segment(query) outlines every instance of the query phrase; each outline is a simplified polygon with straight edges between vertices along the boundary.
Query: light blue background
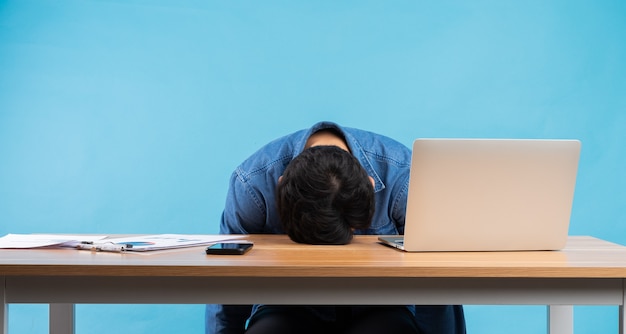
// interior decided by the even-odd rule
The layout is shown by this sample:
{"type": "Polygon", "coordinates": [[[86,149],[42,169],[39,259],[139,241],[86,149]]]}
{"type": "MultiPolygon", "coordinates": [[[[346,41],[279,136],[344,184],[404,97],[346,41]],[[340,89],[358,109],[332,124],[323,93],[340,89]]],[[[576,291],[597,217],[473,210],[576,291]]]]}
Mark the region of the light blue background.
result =
{"type": "MultiPolygon", "coordinates": [[[[0,234],[41,232],[72,233],[216,233],[230,173],[236,165],[265,142],[325,119],[382,133],[409,145],[415,137],[475,137],[578,138],[583,144],[570,234],[591,235],[626,245],[625,209],[626,75],[626,1],[615,0],[563,1],[320,1],[89,0],[73,1],[0,0],[0,234]]],[[[203,333],[203,305],[82,305],[77,307],[77,333],[131,332],[136,333],[203,333]]],[[[469,333],[545,333],[545,308],[538,306],[467,306],[466,311],[469,333]]],[[[617,307],[576,307],[576,333],[616,333],[617,307]]],[[[10,333],[47,333],[47,308],[43,305],[10,305],[10,333]]]]}

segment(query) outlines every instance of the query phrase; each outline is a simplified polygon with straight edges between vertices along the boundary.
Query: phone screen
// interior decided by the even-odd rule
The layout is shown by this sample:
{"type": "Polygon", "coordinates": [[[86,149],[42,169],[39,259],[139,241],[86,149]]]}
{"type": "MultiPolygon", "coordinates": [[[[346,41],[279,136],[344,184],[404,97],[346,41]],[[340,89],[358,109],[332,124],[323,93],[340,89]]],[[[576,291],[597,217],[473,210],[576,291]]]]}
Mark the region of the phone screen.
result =
{"type": "Polygon", "coordinates": [[[254,245],[251,243],[216,243],[206,248],[206,254],[212,254],[239,255],[243,254],[250,250],[254,245]]]}

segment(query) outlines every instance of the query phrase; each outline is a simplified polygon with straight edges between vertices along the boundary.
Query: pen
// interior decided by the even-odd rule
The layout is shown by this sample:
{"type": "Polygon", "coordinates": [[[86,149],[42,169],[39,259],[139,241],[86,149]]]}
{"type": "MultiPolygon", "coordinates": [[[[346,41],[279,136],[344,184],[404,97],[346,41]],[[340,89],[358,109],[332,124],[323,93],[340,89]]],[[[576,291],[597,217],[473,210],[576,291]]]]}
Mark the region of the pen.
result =
{"type": "Polygon", "coordinates": [[[131,244],[117,244],[109,243],[95,244],[92,242],[82,242],[76,246],[76,248],[82,250],[98,251],[109,252],[123,252],[129,248],[133,248],[131,244]]]}

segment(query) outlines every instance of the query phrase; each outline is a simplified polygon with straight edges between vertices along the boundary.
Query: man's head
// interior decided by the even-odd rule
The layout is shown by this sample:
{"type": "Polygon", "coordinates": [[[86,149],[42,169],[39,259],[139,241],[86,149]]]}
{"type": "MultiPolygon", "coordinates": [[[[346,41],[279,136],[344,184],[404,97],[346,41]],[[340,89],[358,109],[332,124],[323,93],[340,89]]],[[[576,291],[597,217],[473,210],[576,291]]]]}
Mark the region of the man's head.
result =
{"type": "Polygon", "coordinates": [[[335,146],[314,146],[305,150],[288,165],[277,187],[277,204],[279,214],[284,230],[294,242],[313,244],[346,244],[351,241],[354,229],[369,228],[374,212],[374,192],[371,180],[356,158],[346,151],[335,146]]]}

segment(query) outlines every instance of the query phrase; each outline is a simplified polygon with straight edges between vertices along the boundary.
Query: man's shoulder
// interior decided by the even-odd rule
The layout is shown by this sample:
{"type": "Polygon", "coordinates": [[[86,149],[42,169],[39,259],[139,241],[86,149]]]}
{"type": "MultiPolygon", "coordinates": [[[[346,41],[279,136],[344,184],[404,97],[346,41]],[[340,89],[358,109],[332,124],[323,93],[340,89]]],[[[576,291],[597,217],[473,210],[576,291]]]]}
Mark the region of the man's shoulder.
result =
{"type": "Polygon", "coordinates": [[[260,148],[238,165],[235,171],[240,178],[247,179],[253,178],[257,175],[264,175],[268,173],[278,173],[280,176],[288,164],[297,154],[297,149],[296,144],[290,135],[279,138],[268,143],[260,148]]]}
{"type": "Polygon", "coordinates": [[[392,164],[401,167],[406,167],[410,165],[411,157],[411,151],[407,146],[392,138],[384,135],[358,129],[349,129],[348,132],[360,150],[362,150],[367,157],[383,164],[392,164]]]}

